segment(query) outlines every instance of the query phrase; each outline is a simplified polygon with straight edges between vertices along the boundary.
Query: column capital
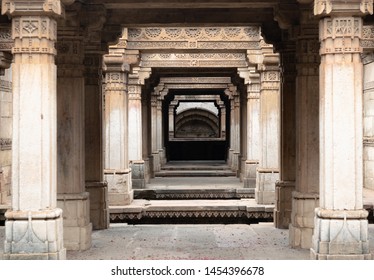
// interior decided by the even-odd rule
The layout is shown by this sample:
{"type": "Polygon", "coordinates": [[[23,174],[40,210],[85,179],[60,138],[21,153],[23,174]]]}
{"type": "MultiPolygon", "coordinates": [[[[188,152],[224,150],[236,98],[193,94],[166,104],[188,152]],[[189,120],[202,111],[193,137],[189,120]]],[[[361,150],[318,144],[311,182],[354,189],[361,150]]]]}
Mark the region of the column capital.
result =
{"type": "Polygon", "coordinates": [[[314,15],[319,16],[363,16],[367,14],[373,14],[373,0],[352,0],[348,1],[334,0],[314,0],[314,15]]]}
{"type": "Polygon", "coordinates": [[[128,73],[130,70],[129,64],[127,64],[124,60],[124,55],[122,54],[108,54],[103,56],[103,71],[106,72],[124,72],[128,73]]]}
{"type": "Polygon", "coordinates": [[[48,16],[61,16],[64,12],[64,4],[72,4],[75,0],[36,0],[32,1],[14,0],[3,0],[2,3],[2,13],[12,17],[19,16],[39,16],[43,15],[48,16]]]}

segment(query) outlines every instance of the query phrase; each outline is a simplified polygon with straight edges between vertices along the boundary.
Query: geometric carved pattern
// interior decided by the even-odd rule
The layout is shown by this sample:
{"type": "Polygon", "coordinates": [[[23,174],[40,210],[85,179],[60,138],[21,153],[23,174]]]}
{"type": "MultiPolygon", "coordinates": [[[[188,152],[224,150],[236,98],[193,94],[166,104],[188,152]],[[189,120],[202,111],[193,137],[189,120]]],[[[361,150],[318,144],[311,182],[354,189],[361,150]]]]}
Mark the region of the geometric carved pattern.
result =
{"type": "Polygon", "coordinates": [[[110,222],[128,222],[132,221],[135,222],[143,218],[162,219],[171,219],[176,218],[181,220],[191,218],[228,218],[261,219],[265,219],[269,220],[273,219],[273,212],[269,212],[261,210],[256,211],[234,210],[225,210],[221,211],[217,210],[191,211],[147,211],[145,210],[139,213],[110,213],[110,222]]]}
{"type": "Polygon", "coordinates": [[[12,139],[8,138],[0,138],[0,150],[2,151],[7,150],[11,150],[12,144],[12,139]]]}

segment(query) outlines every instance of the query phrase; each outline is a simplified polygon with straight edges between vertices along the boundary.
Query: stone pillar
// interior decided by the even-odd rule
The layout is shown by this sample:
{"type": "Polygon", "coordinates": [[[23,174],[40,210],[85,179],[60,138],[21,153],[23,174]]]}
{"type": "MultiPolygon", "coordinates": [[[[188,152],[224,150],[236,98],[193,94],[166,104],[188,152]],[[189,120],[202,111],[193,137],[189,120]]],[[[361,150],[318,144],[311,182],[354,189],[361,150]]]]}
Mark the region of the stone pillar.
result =
{"type": "Polygon", "coordinates": [[[151,135],[152,165],[153,173],[161,170],[160,158],[157,139],[158,135],[157,124],[157,113],[158,95],[159,95],[156,89],[155,90],[151,96],[151,135]]]}
{"type": "Polygon", "coordinates": [[[365,1],[366,5],[357,1],[344,2],[340,1],[330,1],[326,3],[315,0],[315,15],[326,16],[320,19],[319,33],[321,45],[320,50],[321,59],[320,72],[320,207],[315,210],[315,222],[311,252],[311,259],[372,259],[369,251],[367,211],[363,209],[363,160],[362,156],[363,120],[362,114],[363,72],[363,67],[360,55],[362,51],[360,44],[362,33],[362,20],[360,16],[366,13],[366,7],[372,12],[373,2],[365,1]]]}
{"type": "Polygon", "coordinates": [[[63,7],[60,1],[40,1],[33,3],[31,10],[30,2],[11,0],[2,2],[2,13],[12,17],[12,36],[14,40],[12,73],[13,77],[13,137],[12,162],[12,208],[6,212],[6,226],[4,255],[4,259],[66,259],[66,252],[63,242],[63,225],[62,210],[57,207],[57,177],[56,84],[55,46],[57,30],[56,17],[61,15],[63,7]]]}
{"type": "Polygon", "coordinates": [[[174,139],[175,135],[174,133],[175,133],[174,129],[175,125],[174,120],[175,122],[175,112],[176,108],[178,105],[178,101],[171,101],[169,106],[168,115],[168,134],[169,140],[174,139]]]}
{"type": "Polygon", "coordinates": [[[105,74],[104,89],[104,116],[105,146],[104,152],[105,156],[104,177],[108,184],[109,196],[109,204],[114,206],[119,205],[127,205],[131,203],[133,199],[133,193],[131,181],[131,171],[129,167],[128,152],[128,115],[127,74],[129,70],[129,65],[124,63],[124,58],[122,54],[111,54],[104,56],[104,70],[105,74]]]}
{"type": "Polygon", "coordinates": [[[105,229],[109,227],[109,218],[108,187],[106,182],[104,182],[103,149],[103,102],[101,70],[102,64],[102,53],[97,51],[88,51],[86,47],[85,60],[85,147],[85,161],[86,189],[90,196],[90,211],[91,221],[93,225],[93,229],[105,229]]]}
{"type": "Polygon", "coordinates": [[[239,169],[240,141],[240,97],[235,86],[230,86],[226,91],[229,96],[230,100],[230,140],[229,157],[228,163],[232,170],[237,172],[239,169]]]}
{"type": "Polygon", "coordinates": [[[363,64],[364,62],[364,145],[363,149],[364,161],[364,187],[368,189],[374,190],[374,128],[374,78],[374,52],[364,54],[363,64]]]}
{"type": "Polygon", "coordinates": [[[272,52],[272,47],[266,44],[263,48],[267,51],[264,55],[263,63],[260,67],[261,90],[260,99],[260,151],[259,166],[257,169],[255,197],[257,204],[274,204],[275,200],[275,183],[279,178],[279,132],[280,110],[280,82],[279,61],[279,57],[272,52]]]}
{"type": "MultiPolygon", "coordinates": [[[[295,42],[290,40],[287,41],[283,40],[279,47],[280,51],[281,70],[282,80],[281,84],[280,137],[280,179],[276,182],[275,191],[274,223],[276,228],[280,228],[287,229],[291,223],[292,201],[292,193],[295,189],[296,167],[296,138],[295,134],[296,122],[296,110],[295,106],[296,92],[296,85],[295,80],[296,72],[295,65],[296,53],[295,42]]],[[[288,33],[290,32],[283,31],[290,37],[293,35],[288,33]]]]}
{"type": "Polygon", "coordinates": [[[297,67],[296,88],[297,92],[296,97],[296,146],[297,150],[296,157],[296,188],[292,195],[292,209],[289,241],[292,247],[308,249],[312,247],[312,237],[314,225],[314,211],[319,205],[319,101],[319,65],[320,61],[318,35],[318,23],[310,22],[310,11],[308,6],[301,19],[302,24],[300,28],[300,33],[297,39],[297,67]]]}
{"type": "Polygon", "coordinates": [[[159,167],[161,170],[162,165],[166,163],[166,155],[164,145],[163,121],[162,105],[163,101],[163,94],[160,94],[157,99],[157,103],[156,108],[157,112],[156,113],[156,117],[157,137],[157,148],[159,152],[160,167],[159,167]]]}
{"type": "Polygon", "coordinates": [[[132,175],[132,184],[133,188],[140,189],[145,188],[145,169],[142,150],[143,145],[142,142],[143,135],[142,134],[142,111],[141,96],[142,86],[134,83],[139,79],[131,79],[130,77],[129,92],[128,111],[129,125],[128,129],[129,145],[129,158],[132,175]]]}
{"type": "Polygon", "coordinates": [[[58,30],[59,40],[57,45],[58,53],[56,60],[58,66],[57,81],[57,193],[57,206],[63,210],[64,230],[64,243],[67,250],[85,250],[91,248],[91,239],[92,225],[90,222],[90,208],[89,193],[85,191],[85,152],[84,143],[85,139],[84,130],[84,92],[83,61],[84,57],[83,52],[82,34],[78,27],[62,24],[61,23],[58,30]]]}
{"type": "Polygon", "coordinates": [[[220,135],[219,135],[222,140],[226,139],[226,107],[224,102],[222,101],[218,101],[217,104],[219,108],[220,124],[220,135]]]}
{"type": "Polygon", "coordinates": [[[149,103],[150,105],[149,98],[149,94],[146,90],[144,95],[143,93],[141,97],[142,99],[142,136],[144,141],[142,141],[143,146],[142,153],[143,151],[144,167],[144,174],[145,182],[149,184],[152,173],[151,168],[151,159],[149,158],[150,152],[150,148],[151,135],[149,127],[150,127],[148,118],[149,112],[149,103]]]}
{"type": "MultiPolygon", "coordinates": [[[[9,209],[11,202],[11,174],[12,152],[12,79],[11,70],[9,68],[12,61],[12,55],[7,52],[0,52],[0,76],[1,74],[0,83],[0,211],[5,212],[5,209],[9,209]]],[[[9,31],[10,33],[10,26],[9,31]]]]}
{"type": "Polygon", "coordinates": [[[85,26],[84,40],[85,46],[84,58],[85,74],[85,148],[85,180],[86,190],[90,195],[90,215],[94,230],[105,229],[109,227],[109,213],[108,190],[107,184],[104,180],[104,168],[103,125],[103,105],[102,70],[102,60],[104,52],[102,50],[102,31],[104,23],[106,19],[106,9],[100,5],[90,5],[85,7],[81,16],[88,21],[85,26]]]}

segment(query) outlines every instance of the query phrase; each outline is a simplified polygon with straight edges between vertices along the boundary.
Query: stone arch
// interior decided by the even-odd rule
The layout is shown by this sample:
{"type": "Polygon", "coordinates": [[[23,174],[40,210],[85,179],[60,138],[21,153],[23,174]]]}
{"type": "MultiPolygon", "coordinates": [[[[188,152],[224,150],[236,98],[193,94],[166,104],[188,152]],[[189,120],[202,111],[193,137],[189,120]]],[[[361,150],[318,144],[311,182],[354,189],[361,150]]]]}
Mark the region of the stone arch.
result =
{"type": "Polygon", "coordinates": [[[175,134],[176,138],[182,137],[189,138],[215,138],[219,137],[219,121],[218,117],[211,112],[207,110],[200,108],[195,108],[187,110],[180,113],[176,116],[175,125],[175,134]]]}

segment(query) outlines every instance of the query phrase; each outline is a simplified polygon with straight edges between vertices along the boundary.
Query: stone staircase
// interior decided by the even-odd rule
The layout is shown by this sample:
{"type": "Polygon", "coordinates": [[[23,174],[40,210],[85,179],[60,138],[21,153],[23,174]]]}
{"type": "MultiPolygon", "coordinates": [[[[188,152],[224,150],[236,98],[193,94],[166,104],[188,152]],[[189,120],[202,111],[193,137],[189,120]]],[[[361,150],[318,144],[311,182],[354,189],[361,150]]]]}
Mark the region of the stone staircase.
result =
{"type": "Polygon", "coordinates": [[[256,223],[262,221],[272,221],[274,205],[257,205],[254,200],[254,189],[244,189],[243,185],[226,163],[221,161],[189,161],[187,162],[170,162],[162,167],[161,171],[157,172],[146,189],[134,189],[134,201],[131,205],[111,207],[110,212],[111,222],[123,222],[136,224],[141,223],[243,223],[256,223]]]}
{"type": "Polygon", "coordinates": [[[190,162],[180,161],[181,162],[175,161],[177,162],[170,162],[164,165],[161,170],[155,173],[155,177],[217,177],[236,177],[236,172],[232,171],[229,167],[225,162],[217,161],[188,161],[190,162]]]}

